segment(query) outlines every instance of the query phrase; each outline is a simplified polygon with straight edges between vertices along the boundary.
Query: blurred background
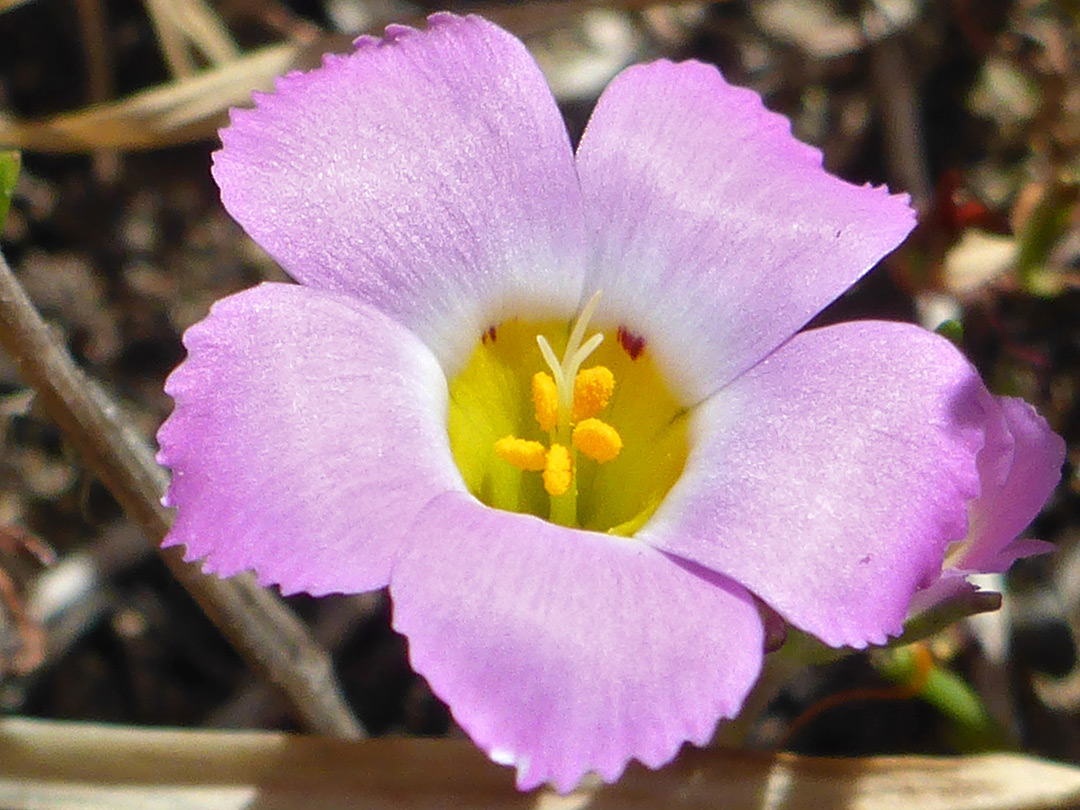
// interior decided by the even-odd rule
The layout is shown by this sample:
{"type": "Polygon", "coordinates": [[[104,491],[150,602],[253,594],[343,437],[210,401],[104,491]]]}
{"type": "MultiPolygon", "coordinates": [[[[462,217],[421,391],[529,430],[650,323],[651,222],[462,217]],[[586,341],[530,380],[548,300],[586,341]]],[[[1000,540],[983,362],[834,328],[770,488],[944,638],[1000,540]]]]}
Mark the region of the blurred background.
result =
{"type": "MultiPolygon", "coordinates": [[[[289,69],[314,67],[323,51],[348,51],[351,38],[393,22],[419,23],[435,8],[480,12],[524,38],[552,84],[575,142],[602,87],[628,63],[662,57],[708,60],[791,119],[796,136],[823,149],[827,168],[853,181],[883,183],[912,195],[921,223],[907,243],[819,318],[884,317],[947,327],[996,393],[1021,396],[1036,405],[1071,447],[1062,484],[1030,534],[1059,544],[1057,554],[1020,563],[1003,583],[1005,610],[948,628],[927,641],[920,651],[971,689],[990,719],[974,736],[959,718],[916,696],[891,661],[863,654],[807,670],[781,690],[750,734],[749,744],[825,754],[938,753],[1004,746],[1080,763],[1080,676],[1076,655],[1080,600],[1077,397],[1080,379],[1080,3],[1037,0],[774,0],[676,4],[641,2],[402,3],[376,0],[0,0],[0,147],[23,150],[23,167],[2,239],[3,252],[55,335],[119,406],[131,429],[149,441],[170,408],[162,380],[183,355],[179,337],[217,298],[283,274],[223,211],[207,169],[226,110],[289,69]]],[[[42,717],[215,728],[301,728],[286,702],[251,671],[189,597],[20,380],[10,358],[0,355],[0,711],[42,717]]],[[[332,657],[348,702],[370,733],[458,734],[446,710],[407,665],[403,639],[390,631],[386,596],[288,600],[332,657]]]]}

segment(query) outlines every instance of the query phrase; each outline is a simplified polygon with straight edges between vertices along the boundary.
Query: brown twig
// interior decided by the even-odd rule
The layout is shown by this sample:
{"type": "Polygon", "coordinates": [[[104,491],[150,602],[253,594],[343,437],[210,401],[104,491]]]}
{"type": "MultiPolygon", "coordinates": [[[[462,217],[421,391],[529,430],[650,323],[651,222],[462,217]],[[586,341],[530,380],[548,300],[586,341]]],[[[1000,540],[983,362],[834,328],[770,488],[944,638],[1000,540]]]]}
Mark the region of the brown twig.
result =
{"type": "MultiPolygon", "coordinates": [[[[45,634],[40,622],[28,609],[22,590],[4,568],[0,565],[0,603],[14,624],[19,640],[19,646],[9,662],[0,660],[0,674],[8,669],[18,675],[26,675],[41,664],[45,656],[45,634]]],[[[12,556],[24,552],[38,561],[41,565],[48,566],[55,562],[55,553],[46,543],[18,525],[10,524],[0,527],[0,554],[12,556]]]]}
{"type": "Polygon", "coordinates": [[[890,174],[897,184],[911,195],[913,207],[924,212],[932,197],[932,188],[922,134],[918,95],[913,65],[904,48],[904,43],[899,36],[891,36],[875,44],[870,50],[871,69],[879,100],[886,147],[886,158],[890,174]]]}
{"type": "MultiPolygon", "coordinates": [[[[105,102],[113,95],[114,85],[108,47],[104,12],[100,0],[75,0],[76,8],[88,77],[87,95],[90,106],[105,102]]],[[[95,177],[102,183],[111,184],[119,175],[119,155],[115,150],[99,149],[93,153],[93,166],[95,177]]]]}
{"type": "Polygon", "coordinates": [[[0,723],[0,805],[7,807],[47,807],[59,810],[112,810],[117,807],[197,807],[207,810],[314,808],[336,810],[483,808],[487,810],[626,810],[744,808],[811,810],[843,808],[970,810],[1048,810],[1080,807],[1080,768],[1021,755],[1000,753],[957,757],[908,757],[822,758],[762,752],[684,749],[674,763],[653,772],[633,762],[616,785],[602,785],[589,777],[576,791],[561,797],[546,789],[525,794],[513,789],[511,770],[495,765],[466,740],[386,737],[361,744],[268,732],[143,729],[5,717],[0,723]]]}
{"type": "Polygon", "coordinates": [[[858,702],[869,702],[909,700],[920,695],[925,688],[935,665],[933,656],[926,644],[916,644],[913,649],[915,672],[913,678],[909,682],[881,687],[864,687],[848,689],[829,695],[813,704],[795,718],[790,724],[775,747],[782,750],[789,747],[792,741],[811,723],[823,714],[834,708],[858,702]]]}
{"type": "MultiPolygon", "coordinates": [[[[129,516],[154,543],[160,542],[172,522],[171,512],[159,503],[166,484],[165,473],[155,462],[145,442],[122,417],[117,407],[80,371],[64,348],[60,347],[0,253],[0,346],[14,358],[23,379],[35,389],[43,406],[81,454],[87,466],[97,474],[129,516]]],[[[161,554],[172,572],[250,665],[280,688],[307,729],[341,738],[359,738],[365,733],[341,697],[327,652],[314,641],[304,625],[273,594],[259,587],[249,574],[225,580],[205,576],[183,560],[178,549],[169,549],[161,554]]]]}
{"type": "Polygon", "coordinates": [[[188,46],[185,36],[169,13],[171,7],[166,0],[146,0],[147,11],[161,50],[173,78],[184,78],[192,75],[197,71],[197,66],[188,46]]]}

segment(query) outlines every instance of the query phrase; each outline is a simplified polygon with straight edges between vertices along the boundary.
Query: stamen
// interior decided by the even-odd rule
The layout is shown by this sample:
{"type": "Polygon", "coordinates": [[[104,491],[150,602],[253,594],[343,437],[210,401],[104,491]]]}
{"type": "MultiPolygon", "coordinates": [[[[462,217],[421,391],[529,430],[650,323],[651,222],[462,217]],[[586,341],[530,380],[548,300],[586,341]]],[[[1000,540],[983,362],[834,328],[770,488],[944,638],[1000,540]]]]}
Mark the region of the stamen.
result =
{"type": "Polygon", "coordinates": [[[588,418],[578,423],[573,432],[572,437],[573,446],[579,451],[590,458],[600,463],[604,463],[612,460],[617,457],[622,448],[622,440],[615,428],[608,424],[596,418],[588,418]]]}
{"type": "Polygon", "coordinates": [[[571,421],[575,422],[596,416],[607,406],[612,396],[615,385],[615,379],[613,373],[606,366],[596,366],[581,371],[575,376],[571,414],[571,421]]]}
{"type": "Polygon", "coordinates": [[[545,490],[552,496],[560,496],[565,494],[569,489],[573,481],[573,471],[571,455],[566,447],[560,444],[553,443],[547,454],[546,463],[542,476],[545,490]]]}
{"type": "Polygon", "coordinates": [[[550,449],[545,451],[541,443],[508,436],[496,442],[495,451],[498,456],[521,470],[541,470],[545,490],[551,496],[550,515],[552,522],[569,526],[577,525],[577,489],[575,483],[575,448],[591,459],[601,462],[615,458],[623,448],[621,438],[613,427],[593,418],[607,406],[614,389],[614,375],[602,365],[580,372],[582,364],[605,339],[601,332],[584,339],[589,323],[601,297],[598,290],[583,307],[572,328],[560,362],[546,336],[536,335],[537,345],[551,373],[538,372],[532,377],[531,390],[535,417],[540,428],[551,435],[550,449]]]}
{"type": "Polygon", "coordinates": [[[531,391],[534,407],[535,417],[542,430],[549,432],[556,428],[558,420],[559,394],[557,385],[553,378],[545,372],[537,372],[532,379],[531,391]]]}
{"type": "Polygon", "coordinates": [[[518,469],[536,472],[544,470],[546,466],[546,448],[539,442],[517,438],[511,435],[495,441],[494,449],[497,456],[518,469]]]}

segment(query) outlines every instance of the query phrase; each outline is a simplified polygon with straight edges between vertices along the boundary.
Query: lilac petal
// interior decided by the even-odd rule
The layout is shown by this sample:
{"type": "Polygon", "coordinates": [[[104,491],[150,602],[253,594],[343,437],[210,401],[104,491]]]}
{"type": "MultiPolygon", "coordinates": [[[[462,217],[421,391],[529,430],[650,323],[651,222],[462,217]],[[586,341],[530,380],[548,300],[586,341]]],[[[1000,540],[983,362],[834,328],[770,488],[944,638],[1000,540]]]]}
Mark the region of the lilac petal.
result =
{"type": "Polygon", "coordinates": [[[960,572],[1004,572],[1016,559],[1053,550],[1054,545],[1037,540],[1017,538],[1039,512],[1060,480],[1066,451],[1065,441],[1052,431],[1046,421],[1025,401],[1013,398],[998,398],[1008,431],[1016,442],[1004,481],[996,482],[988,470],[995,460],[985,453],[980,454],[979,464],[983,479],[983,490],[970,507],[971,522],[967,544],[953,564],[960,572]]]}
{"type": "Polygon", "coordinates": [[[566,128],[541,73],[520,41],[483,19],[436,14],[425,31],[390,25],[383,39],[362,37],[351,56],[327,56],[321,69],[279,78],[274,94],[256,94],[256,110],[235,110],[212,169],[227,210],[292,276],[308,285],[355,294],[416,332],[452,372],[466,358],[481,334],[493,323],[531,308],[540,317],[574,311],[582,293],[584,242],[580,194],[566,128]]]}
{"type": "Polygon", "coordinates": [[[1027,402],[1012,398],[996,398],[1003,417],[1001,424],[988,429],[987,444],[977,457],[981,484],[980,496],[969,504],[969,529],[967,539],[949,551],[940,577],[928,587],[917,592],[910,607],[909,616],[914,616],[962,594],[977,589],[966,580],[971,574],[1004,572],[1018,559],[1054,551],[1055,545],[1043,541],[1017,537],[1036,516],[1059,481],[1066,451],[1064,440],[1052,432],[1045,420],[1027,402]]]}
{"type": "Polygon", "coordinates": [[[224,577],[252,567],[263,584],[278,583],[285,592],[356,592],[385,586],[407,520],[440,492],[464,488],[446,440],[447,385],[436,359],[414,336],[384,315],[346,296],[286,284],[265,284],[217,302],[208,317],[184,334],[189,356],[169,377],[165,389],[175,400],[175,410],[159,430],[160,462],[173,470],[166,503],[179,509],[165,545],[187,545],[187,559],[205,558],[204,569],[224,577]]]}
{"type": "Polygon", "coordinates": [[[536,518],[488,509],[466,495],[447,495],[432,502],[410,529],[410,546],[395,565],[390,582],[395,628],[408,637],[411,662],[450,707],[461,726],[496,762],[517,765],[519,789],[530,789],[550,780],[562,793],[571,789],[588,770],[614,781],[632,756],[655,768],[671,759],[685,740],[704,745],[721,717],[734,716],[759,672],[764,631],[750,595],[726,578],[675,561],[633,540],[561,527],[536,518]]]}
{"type": "Polygon", "coordinates": [[[576,153],[590,231],[596,235],[594,269],[587,285],[604,291],[596,319],[621,323],[644,336],[671,374],[673,385],[693,402],[704,398],[764,357],[898,245],[915,224],[906,195],[890,196],[885,189],[853,186],[823,171],[820,152],[792,138],[787,120],[766,110],[754,92],[728,85],[714,67],[694,62],[675,64],[665,61],[628,68],[609,85],[598,103],[576,153]]]}
{"type": "Polygon", "coordinates": [[[947,544],[966,535],[966,503],[980,491],[975,459],[988,421],[1002,418],[974,370],[948,341],[908,324],[858,321],[801,333],[697,409],[691,427],[691,450],[685,471],[653,517],[634,537],[731,577],[767,602],[791,623],[834,646],[880,643],[900,631],[913,592],[937,577],[947,544]]]}

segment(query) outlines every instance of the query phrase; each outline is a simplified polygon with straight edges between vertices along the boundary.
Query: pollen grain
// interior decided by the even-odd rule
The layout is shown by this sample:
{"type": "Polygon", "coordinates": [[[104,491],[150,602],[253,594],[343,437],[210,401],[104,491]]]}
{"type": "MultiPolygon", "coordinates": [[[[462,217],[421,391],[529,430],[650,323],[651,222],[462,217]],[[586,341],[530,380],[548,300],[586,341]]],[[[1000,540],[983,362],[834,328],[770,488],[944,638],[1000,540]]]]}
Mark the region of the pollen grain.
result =
{"type": "Polygon", "coordinates": [[[623,447],[620,435],[614,427],[596,418],[588,418],[578,423],[573,431],[572,438],[573,446],[580,452],[599,463],[604,463],[612,460],[617,457],[623,447]]]}
{"type": "Polygon", "coordinates": [[[547,450],[540,442],[522,439],[510,435],[496,441],[494,449],[497,456],[518,469],[536,472],[545,470],[547,463],[547,450]]]}
{"type": "Polygon", "coordinates": [[[559,395],[556,383],[552,376],[544,372],[537,372],[532,379],[531,391],[535,412],[535,417],[542,430],[550,432],[556,427],[558,420],[559,395]]]}
{"type": "Polygon", "coordinates": [[[569,450],[561,444],[553,443],[547,454],[546,463],[542,476],[545,490],[552,496],[560,496],[566,493],[573,481],[573,465],[569,450]]]}
{"type": "Polygon", "coordinates": [[[574,381],[571,421],[576,422],[596,416],[608,405],[615,387],[615,378],[610,369],[604,366],[596,366],[579,371],[574,381]]]}

